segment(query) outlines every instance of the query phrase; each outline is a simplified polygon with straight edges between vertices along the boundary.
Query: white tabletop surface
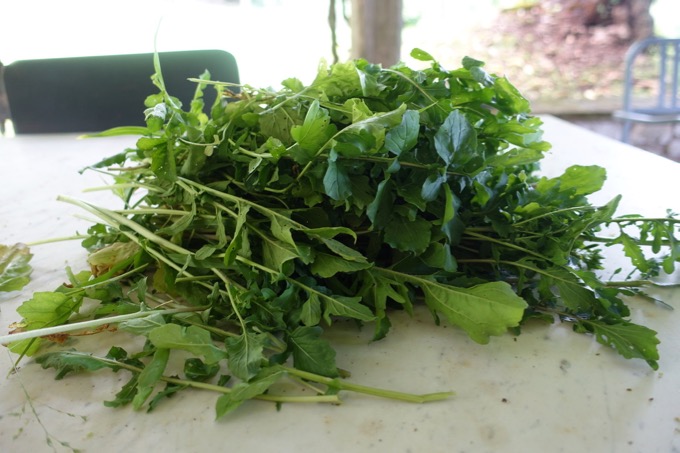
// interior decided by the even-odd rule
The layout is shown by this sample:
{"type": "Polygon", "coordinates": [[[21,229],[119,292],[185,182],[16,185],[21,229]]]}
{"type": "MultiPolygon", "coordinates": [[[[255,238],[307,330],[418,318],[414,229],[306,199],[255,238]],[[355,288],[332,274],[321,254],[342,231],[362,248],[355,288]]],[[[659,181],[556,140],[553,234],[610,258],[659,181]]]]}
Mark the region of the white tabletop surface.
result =
{"type": "MultiPolygon", "coordinates": [[[[215,393],[187,390],[164,402],[153,413],[135,412],[130,408],[112,409],[103,406],[128,378],[124,371],[116,374],[106,370],[54,380],[54,372],[25,359],[17,374],[8,375],[14,357],[0,348],[0,451],[27,452],[73,451],[98,452],[208,452],[213,451],[266,452],[608,452],[680,452],[680,341],[679,314],[639,300],[631,300],[634,319],[659,332],[661,361],[659,371],[653,371],[641,360],[625,360],[586,336],[573,334],[566,325],[528,325],[517,338],[510,335],[495,338],[487,345],[477,345],[455,328],[434,326],[428,313],[418,310],[414,319],[395,314],[392,331],[385,340],[370,344],[371,328],[360,332],[352,325],[338,325],[328,333],[337,351],[338,366],[351,371],[353,382],[417,393],[453,390],[457,396],[441,402],[419,405],[385,400],[345,393],[342,406],[284,404],[278,412],[273,404],[253,400],[219,421],[214,420],[215,393]]],[[[89,223],[76,217],[78,208],[54,200],[61,193],[101,203],[109,202],[105,192],[82,193],[82,189],[105,183],[93,172],[78,175],[78,170],[133,143],[133,138],[75,140],[74,136],[47,135],[0,138],[0,243],[30,242],[85,231],[89,223]]],[[[668,207],[680,212],[680,165],[550,117],[544,117],[545,139],[554,144],[543,163],[543,174],[554,176],[571,164],[605,166],[609,176],[604,189],[590,200],[603,203],[617,194],[623,194],[620,212],[662,216],[668,207]]],[[[35,291],[52,290],[64,280],[65,265],[83,270],[85,253],[77,241],[34,246],[33,280],[23,291],[0,295],[0,335],[7,333],[9,324],[20,319],[14,309],[35,291]]],[[[111,345],[131,342],[123,333],[80,339],[72,346],[103,353],[111,345]]],[[[657,294],[671,305],[680,306],[680,291],[667,289],[657,294]]]]}

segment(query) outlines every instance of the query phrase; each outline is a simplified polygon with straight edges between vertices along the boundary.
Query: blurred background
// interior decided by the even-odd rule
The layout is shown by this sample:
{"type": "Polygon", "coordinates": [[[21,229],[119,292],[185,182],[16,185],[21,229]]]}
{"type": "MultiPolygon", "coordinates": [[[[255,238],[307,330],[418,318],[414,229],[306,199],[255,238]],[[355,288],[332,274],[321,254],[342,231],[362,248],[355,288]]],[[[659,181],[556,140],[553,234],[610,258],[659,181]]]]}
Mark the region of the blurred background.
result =
{"type": "MultiPolygon", "coordinates": [[[[649,36],[680,37],[680,0],[120,0],[107,2],[87,0],[0,0],[0,62],[6,65],[18,59],[216,48],[232,52],[239,65],[242,83],[258,87],[276,87],[287,77],[296,77],[307,83],[314,79],[320,60],[332,61],[361,57],[388,66],[400,60],[414,67],[424,64],[410,59],[409,54],[414,46],[427,51],[445,66],[454,69],[466,55],[486,62],[489,72],[507,76],[533,104],[535,113],[552,113],[618,137],[620,126],[609,121],[612,111],[621,105],[624,53],[634,41],[649,36]]],[[[635,144],[680,160],[680,130],[671,127],[670,132],[653,132],[652,136],[664,135],[662,143],[639,143],[635,144]]]]}

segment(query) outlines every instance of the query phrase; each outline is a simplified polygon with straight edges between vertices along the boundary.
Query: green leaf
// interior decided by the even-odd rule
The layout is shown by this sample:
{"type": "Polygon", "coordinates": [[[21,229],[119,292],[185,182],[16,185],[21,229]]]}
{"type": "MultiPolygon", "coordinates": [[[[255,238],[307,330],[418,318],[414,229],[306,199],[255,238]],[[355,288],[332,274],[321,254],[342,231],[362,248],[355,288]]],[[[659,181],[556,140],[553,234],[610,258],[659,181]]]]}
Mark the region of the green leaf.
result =
{"type": "Polygon", "coordinates": [[[282,108],[275,110],[270,110],[259,115],[259,123],[261,132],[269,139],[276,140],[280,143],[283,148],[279,147],[276,142],[271,142],[267,145],[276,159],[286,154],[286,148],[283,144],[290,144],[294,141],[291,136],[291,128],[299,122],[302,122],[302,119],[297,118],[291,110],[282,108]]]}
{"type": "Polygon", "coordinates": [[[425,181],[422,188],[421,195],[423,199],[428,202],[433,201],[438,197],[441,187],[445,184],[447,179],[445,174],[434,173],[429,176],[425,181]]]}
{"type": "Polygon", "coordinates": [[[340,242],[336,240],[332,239],[322,239],[322,241],[326,246],[330,250],[339,256],[346,260],[361,263],[366,263],[367,259],[358,250],[351,248],[340,242]]]}
{"type": "Polygon", "coordinates": [[[186,385],[182,385],[170,383],[167,383],[165,387],[160,391],[155,394],[148,404],[148,412],[153,411],[160,403],[164,399],[172,397],[176,393],[188,387],[186,385]]]}
{"type": "Polygon", "coordinates": [[[465,56],[462,61],[462,65],[465,69],[470,70],[474,68],[482,67],[486,64],[484,62],[473,58],[468,56],[465,56]]]}
{"type": "Polygon", "coordinates": [[[274,367],[268,370],[249,382],[242,382],[235,385],[230,392],[219,397],[216,404],[216,419],[221,418],[233,411],[246,401],[254,398],[265,393],[274,384],[284,376],[285,372],[278,367],[274,367]]]}
{"type": "Polygon", "coordinates": [[[166,324],[162,313],[156,312],[141,318],[135,318],[118,324],[118,330],[129,332],[138,335],[147,335],[152,330],[166,324]]]}
{"type": "Polygon", "coordinates": [[[530,104],[510,82],[504,77],[499,77],[494,80],[494,86],[496,93],[496,105],[507,113],[528,113],[530,110],[530,104]]]}
{"type": "Polygon", "coordinates": [[[152,132],[146,127],[136,126],[121,126],[108,129],[101,132],[86,134],[81,137],[86,138],[111,137],[116,136],[131,135],[136,136],[143,135],[147,135],[152,132]]]}
{"type": "Polygon", "coordinates": [[[87,167],[79,170],[80,175],[90,168],[107,168],[116,165],[116,164],[121,165],[126,162],[129,151],[125,149],[125,151],[112,155],[101,160],[87,167]]]}
{"type": "Polygon", "coordinates": [[[263,264],[267,267],[281,272],[287,274],[289,269],[286,265],[288,262],[301,257],[296,249],[289,245],[281,241],[269,238],[263,238],[262,244],[263,264]]]}
{"type": "Polygon", "coordinates": [[[381,96],[383,91],[386,87],[378,81],[377,75],[372,70],[372,66],[370,65],[362,69],[357,68],[357,73],[358,73],[362,89],[362,95],[366,98],[378,97],[381,96]]]}
{"type": "Polygon", "coordinates": [[[183,215],[176,219],[174,219],[168,224],[162,228],[157,229],[155,232],[157,234],[162,235],[166,234],[171,236],[179,234],[189,228],[192,223],[196,214],[196,204],[193,202],[191,202],[191,209],[183,215]]]}
{"type": "Polygon", "coordinates": [[[287,219],[277,216],[270,216],[270,226],[271,232],[274,237],[291,246],[295,247],[296,245],[295,240],[293,239],[291,231],[294,227],[293,222],[287,219]]]}
{"type": "Polygon", "coordinates": [[[133,373],[129,380],[122,387],[120,391],[116,393],[115,398],[104,402],[104,407],[116,408],[124,406],[131,403],[134,399],[137,393],[137,383],[139,375],[138,373],[133,373]]]}
{"type": "Polygon", "coordinates": [[[536,189],[541,192],[546,192],[554,188],[563,193],[572,193],[575,195],[587,195],[599,191],[602,187],[606,179],[606,170],[598,166],[585,166],[575,165],[570,167],[560,176],[552,179],[543,178],[536,184],[536,189]]]}
{"type": "Polygon", "coordinates": [[[0,292],[7,292],[19,290],[29,283],[32,269],[29,263],[33,255],[30,253],[30,249],[24,244],[19,243],[9,246],[0,244],[0,292]]]}
{"type": "Polygon", "coordinates": [[[364,286],[361,292],[366,304],[371,305],[374,309],[376,316],[375,328],[373,340],[376,341],[383,338],[388,332],[391,326],[387,313],[388,301],[392,301],[403,306],[408,313],[412,315],[412,306],[407,287],[404,282],[389,278],[381,273],[369,270],[365,273],[364,286]]]}
{"type": "Polygon", "coordinates": [[[312,293],[302,306],[300,316],[300,321],[306,326],[315,326],[319,324],[321,317],[321,302],[317,294],[312,293]]]}
{"type": "Polygon", "coordinates": [[[220,370],[220,365],[217,363],[209,365],[198,358],[190,358],[185,360],[183,371],[188,380],[203,382],[215,377],[220,370]]]}
{"type": "Polygon", "coordinates": [[[404,152],[410,151],[416,144],[418,140],[420,125],[420,113],[416,110],[408,110],[404,112],[401,122],[398,126],[391,129],[387,132],[385,139],[385,148],[392,153],[399,156],[404,152]]]}
{"type": "Polygon", "coordinates": [[[639,358],[645,360],[654,370],[658,369],[658,363],[659,355],[657,346],[660,342],[656,336],[656,332],[646,327],[624,321],[609,322],[592,320],[586,320],[582,322],[594,333],[597,340],[601,344],[612,347],[622,356],[628,359],[635,358],[639,358]]]}
{"type": "Polygon", "coordinates": [[[371,278],[367,280],[367,284],[370,288],[371,299],[377,310],[385,310],[387,306],[387,301],[390,300],[398,303],[406,307],[407,311],[411,312],[410,301],[408,294],[408,290],[403,281],[395,279],[389,278],[379,272],[373,272],[369,270],[367,273],[371,278]]]}
{"type": "Polygon", "coordinates": [[[455,272],[457,269],[457,263],[449,245],[440,243],[432,243],[425,254],[422,257],[424,262],[431,267],[442,269],[448,272],[455,272]]]}
{"type": "Polygon", "coordinates": [[[477,135],[475,130],[468,121],[464,114],[457,110],[453,110],[448,116],[435,135],[435,148],[438,154],[448,166],[454,161],[459,164],[467,162],[477,151],[477,135]]]}
{"type": "Polygon", "coordinates": [[[486,186],[475,180],[473,183],[473,186],[475,191],[475,195],[471,201],[477,204],[482,207],[486,206],[486,205],[491,198],[493,194],[490,188],[486,186]]]}
{"type": "Polygon", "coordinates": [[[329,153],[327,169],[324,176],[323,181],[325,192],[331,199],[338,201],[342,201],[348,198],[352,193],[352,185],[351,180],[345,168],[342,164],[337,163],[338,154],[333,150],[329,153]]]}
{"type": "Polygon", "coordinates": [[[236,337],[230,337],[226,339],[228,366],[233,375],[245,381],[249,381],[253,377],[258,374],[265,359],[263,353],[266,337],[265,335],[251,332],[245,332],[236,337]]]}
{"type": "Polygon", "coordinates": [[[402,216],[395,216],[389,224],[385,228],[385,233],[384,240],[392,247],[402,251],[421,253],[426,250],[430,243],[431,235],[431,223],[421,218],[418,218],[412,221],[402,216]]]}
{"type": "Polygon", "coordinates": [[[352,158],[374,153],[380,143],[381,146],[383,139],[383,135],[381,129],[373,130],[366,128],[364,129],[351,130],[349,131],[345,130],[337,136],[333,143],[332,151],[336,152],[339,156],[352,158]]]}
{"type": "Polygon", "coordinates": [[[621,244],[625,254],[631,261],[634,266],[640,271],[644,273],[648,272],[650,269],[650,264],[640,246],[632,237],[622,231],[617,238],[611,243],[616,244],[621,244]]]}
{"type": "MultiPolygon", "coordinates": [[[[83,300],[83,294],[80,292],[70,296],[62,292],[36,292],[31,299],[21,304],[17,309],[17,313],[22,316],[21,327],[23,331],[28,331],[65,324],[73,313],[78,312],[83,300]]],[[[20,341],[11,343],[9,349],[13,352],[30,356],[32,355],[39,349],[42,339],[37,339],[20,341]]]]}
{"type": "Polygon", "coordinates": [[[305,88],[304,87],[303,83],[297,78],[292,77],[284,80],[280,83],[285,87],[296,93],[301,91],[305,88]]]}
{"type": "Polygon", "coordinates": [[[324,278],[328,278],[332,277],[338,273],[351,273],[360,270],[370,268],[373,264],[365,262],[350,261],[338,256],[322,253],[317,253],[310,269],[314,274],[324,278]]]}
{"type": "Polygon", "coordinates": [[[317,288],[306,285],[299,281],[289,280],[289,281],[302,289],[307,293],[309,297],[317,297],[322,303],[324,307],[324,317],[329,326],[331,323],[331,315],[352,318],[362,321],[371,321],[376,318],[367,306],[361,304],[361,296],[351,297],[327,294],[328,290],[321,288],[317,288]]]}
{"type": "Polygon", "coordinates": [[[238,213],[234,230],[231,240],[225,251],[224,260],[225,266],[230,266],[234,261],[243,244],[244,230],[244,226],[247,221],[247,216],[250,208],[249,206],[245,206],[240,203],[238,205],[238,213]]]}
{"type": "Polygon", "coordinates": [[[375,113],[367,117],[361,117],[360,121],[355,121],[340,132],[341,136],[347,133],[352,133],[356,131],[370,131],[378,141],[383,142],[384,138],[381,141],[380,137],[383,137],[385,127],[386,128],[391,128],[399,126],[402,124],[403,116],[407,108],[406,104],[400,104],[396,109],[389,111],[375,113]]]}
{"type": "Polygon", "coordinates": [[[138,149],[145,151],[151,150],[162,144],[167,144],[167,137],[142,137],[137,140],[136,145],[138,149]]]}
{"type": "Polygon", "coordinates": [[[322,328],[318,327],[298,327],[288,336],[288,343],[292,350],[294,365],[297,369],[329,377],[337,377],[339,374],[335,362],[335,351],[326,340],[321,338],[322,328]]]}
{"type": "Polygon", "coordinates": [[[483,86],[488,87],[493,85],[495,81],[495,77],[493,76],[484,69],[483,68],[484,64],[483,62],[466,57],[464,60],[464,64],[469,70],[471,77],[476,81],[483,86]]]}
{"type": "Polygon", "coordinates": [[[527,303],[521,298],[517,296],[510,286],[504,282],[493,282],[481,284],[470,288],[459,288],[419,279],[418,284],[424,292],[426,304],[435,312],[442,313],[450,323],[460,327],[467,332],[471,339],[482,344],[488,343],[490,335],[500,335],[506,332],[509,328],[518,326],[524,314],[527,303]]]}
{"type": "Polygon", "coordinates": [[[555,267],[540,271],[547,276],[550,283],[555,286],[560,297],[565,306],[576,312],[584,310],[591,310],[599,304],[593,291],[588,288],[572,273],[566,269],[555,267]]]}
{"type": "Polygon", "coordinates": [[[330,123],[330,117],[327,109],[320,107],[319,100],[314,100],[307,111],[303,125],[293,126],[290,131],[292,137],[307,154],[310,160],[317,154],[336,132],[336,127],[330,123]]]}
{"type": "Polygon", "coordinates": [[[134,410],[139,410],[151,394],[155,386],[163,375],[170,355],[170,349],[158,348],[154,354],[152,359],[139,374],[137,381],[137,390],[132,402],[134,410]]]}
{"type": "Polygon", "coordinates": [[[174,146],[168,142],[165,146],[156,148],[152,154],[152,158],[151,169],[159,178],[171,181],[173,181],[177,178],[176,163],[174,152],[174,146]]]}
{"type": "Polygon", "coordinates": [[[388,223],[392,216],[393,208],[395,199],[394,186],[390,179],[385,179],[379,183],[376,192],[375,197],[371,203],[366,207],[366,214],[375,228],[384,228],[388,223]]]}
{"type": "Polygon", "coordinates": [[[96,371],[105,368],[112,368],[112,365],[90,354],[80,352],[73,350],[68,351],[60,351],[44,353],[35,357],[35,361],[44,369],[51,368],[55,369],[57,373],[55,379],[60,380],[70,373],[78,373],[86,371],[96,371]]]}
{"type": "Polygon", "coordinates": [[[357,237],[356,232],[348,228],[344,227],[321,227],[317,228],[306,228],[301,231],[309,237],[324,239],[332,239],[341,234],[347,235],[351,236],[355,241],[357,237]]]}
{"type": "Polygon", "coordinates": [[[343,101],[350,97],[357,97],[363,94],[361,82],[355,62],[349,61],[347,62],[342,62],[332,65],[329,71],[325,64],[320,64],[317,76],[311,86],[323,93],[323,97],[327,99],[336,98],[344,98],[343,101]]]}
{"type": "Polygon", "coordinates": [[[444,185],[445,197],[444,215],[442,219],[442,224],[441,231],[444,233],[450,244],[456,244],[459,242],[465,227],[458,213],[461,203],[460,199],[454,195],[449,185],[444,185]]]}
{"type": "Polygon", "coordinates": [[[337,296],[339,295],[328,296],[324,295],[322,298],[325,308],[324,313],[324,317],[329,325],[331,321],[330,316],[337,316],[357,319],[363,321],[372,321],[376,318],[369,308],[359,302],[363,299],[359,297],[337,296]]]}
{"type": "Polygon", "coordinates": [[[434,61],[434,59],[430,54],[423,50],[418,48],[414,48],[410,53],[410,56],[417,60],[424,61],[434,61]]]}
{"type": "Polygon", "coordinates": [[[540,161],[544,156],[543,151],[529,148],[514,148],[504,153],[498,154],[492,156],[486,160],[487,165],[500,168],[509,167],[529,165],[540,161]]]}
{"type": "Polygon", "coordinates": [[[213,344],[209,331],[197,326],[193,326],[183,327],[176,324],[166,324],[150,331],[148,335],[149,340],[158,348],[174,349],[185,350],[197,356],[202,356],[208,364],[214,364],[227,357],[227,352],[219,348],[213,344]]]}

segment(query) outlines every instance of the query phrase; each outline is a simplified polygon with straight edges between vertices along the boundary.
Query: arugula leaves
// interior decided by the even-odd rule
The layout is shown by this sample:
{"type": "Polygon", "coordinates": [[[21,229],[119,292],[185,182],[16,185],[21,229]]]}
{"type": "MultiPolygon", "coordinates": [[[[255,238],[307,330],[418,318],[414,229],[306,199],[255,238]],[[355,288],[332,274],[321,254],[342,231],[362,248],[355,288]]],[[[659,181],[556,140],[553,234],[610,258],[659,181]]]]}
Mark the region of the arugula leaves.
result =
{"type": "Polygon", "coordinates": [[[575,331],[591,335],[626,358],[640,358],[656,369],[658,357],[656,332],[632,323],[623,296],[639,293],[638,280],[606,282],[596,273],[604,269],[602,246],[621,246],[643,280],[673,270],[680,257],[677,216],[669,212],[665,218],[615,217],[620,196],[603,206],[592,206],[586,197],[599,190],[607,177],[604,168],[575,165],[556,178],[540,177],[536,171],[549,144],[542,140],[541,120],[531,116],[529,104],[507,79],[488,73],[481,62],[467,57],[459,70],[447,71],[428,53],[417,49],[411,55],[431,66],[419,71],[400,64],[388,69],[360,60],[320,68],[318,77],[308,86],[293,78],[278,92],[244,86],[238,95],[203,75],[190,110],[184,111],[166,91],[158,67],[155,79],[160,92],[147,98],[147,125],[135,148],[103,162],[124,167],[112,188],[125,200],[124,210],[116,211],[61,197],[100,218],[82,245],[94,252],[90,260],[96,273],[75,285],[75,293],[39,293],[19,309],[28,327],[67,322],[78,309],[89,282],[120,290],[95,297],[100,303],[99,314],[118,314],[151,304],[176,308],[121,323],[121,330],[146,337],[146,349],[131,357],[121,353],[103,359],[75,352],[51,352],[36,359],[46,367],[56,367],[58,374],[103,368],[128,370],[133,376],[111,404],[155,407],[163,397],[192,386],[220,392],[215,414],[221,418],[252,397],[280,402],[305,400],[276,394],[277,382],[289,378],[316,383],[317,394],[310,401],[338,402],[337,391],[346,390],[416,402],[438,400],[451,394],[411,395],[364,387],[341,379],[333,348],[322,332],[339,318],[372,324],[376,341],[390,333],[390,311],[425,303],[437,324],[441,319],[464,330],[475,341],[482,344],[537,317],[573,322],[575,331]],[[191,355],[184,368],[185,378],[167,377],[171,354],[191,355]],[[202,92],[210,85],[220,92],[209,117],[200,112],[202,92]],[[618,228],[619,235],[602,235],[603,227],[618,228]]]}
{"type": "Polygon", "coordinates": [[[23,244],[17,244],[10,246],[0,245],[0,292],[7,292],[21,290],[30,280],[30,276],[32,269],[29,263],[32,257],[28,247],[23,244]]]}

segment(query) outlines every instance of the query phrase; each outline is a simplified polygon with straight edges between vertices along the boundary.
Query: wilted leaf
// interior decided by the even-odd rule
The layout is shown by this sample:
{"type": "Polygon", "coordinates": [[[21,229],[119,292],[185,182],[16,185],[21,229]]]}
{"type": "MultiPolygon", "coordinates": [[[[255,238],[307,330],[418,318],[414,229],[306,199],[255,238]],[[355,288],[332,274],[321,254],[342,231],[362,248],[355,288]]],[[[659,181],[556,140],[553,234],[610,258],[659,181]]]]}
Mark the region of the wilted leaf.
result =
{"type": "Polygon", "coordinates": [[[0,244],[0,292],[17,291],[24,287],[30,280],[30,276],[32,269],[29,263],[32,257],[30,250],[26,245],[20,243],[9,246],[0,244]]]}

